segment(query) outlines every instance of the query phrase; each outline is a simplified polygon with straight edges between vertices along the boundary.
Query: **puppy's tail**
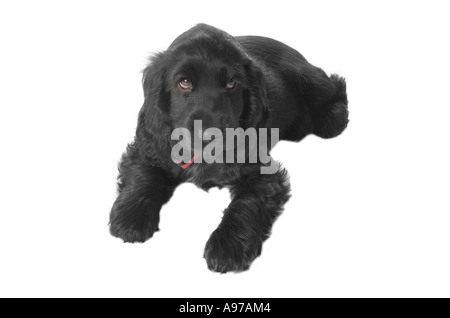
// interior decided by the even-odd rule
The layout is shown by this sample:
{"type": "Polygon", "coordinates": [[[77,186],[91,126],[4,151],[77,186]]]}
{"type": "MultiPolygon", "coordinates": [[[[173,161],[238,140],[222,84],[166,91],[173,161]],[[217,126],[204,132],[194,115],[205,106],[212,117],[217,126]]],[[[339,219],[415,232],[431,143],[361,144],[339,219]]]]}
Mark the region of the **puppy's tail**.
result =
{"type": "Polygon", "coordinates": [[[331,138],[337,136],[343,132],[347,126],[349,121],[348,103],[346,89],[346,84],[345,79],[336,74],[332,74],[329,79],[335,87],[334,93],[331,99],[326,103],[314,111],[313,118],[314,125],[313,132],[316,135],[323,138],[331,138]]]}

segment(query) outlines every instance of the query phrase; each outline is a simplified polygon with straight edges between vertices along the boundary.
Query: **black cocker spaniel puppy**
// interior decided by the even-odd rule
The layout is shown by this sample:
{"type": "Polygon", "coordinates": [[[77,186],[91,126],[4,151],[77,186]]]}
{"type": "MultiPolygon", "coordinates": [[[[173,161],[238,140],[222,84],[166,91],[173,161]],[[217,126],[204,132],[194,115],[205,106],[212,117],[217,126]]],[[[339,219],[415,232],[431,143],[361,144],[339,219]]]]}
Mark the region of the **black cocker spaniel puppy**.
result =
{"type": "MultiPolygon", "coordinates": [[[[183,182],[191,182],[206,190],[214,186],[229,187],[232,199],[219,226],[212,234],[206,244],[204,255],[210,270],[222,272],[247,270],[255,258],[260,255],[263,242],[269,237],[273,223],[280,214],[289,197],[290,188],[286,171],[278,165],[272,173],[261,173],[261,167],[269,165],[258,156],[256,162],[247,160],[242,163],[225,161],[209,163],[198,159],[198,147],[187,148],[189,162],[173,160],[173,149],[176,142],[172,134],[175,128],[184,128],[194,136],[202,136],[201,147],[212,137],[194,125],[194,120],[201,120],[203,130],[212,127],[223,130],[230,128],[254,129],[259,136],[263,128],[277,129],[279,140],[299,141],[310,133],[325,138],[330,138],[338,135],[346,128],[348,121],[346,86],[345,80],[337,75],[327,76],[323,70],[310,64],[300,53],[284,44],[272,39],[256,36],[244,36],[234,37],[209,25],[199,24],[181,35],[164,52],[154,55],[143,73],[144,104],[139,113],[135,139],[127,148],[119,164],[118,195],[110,214],[110,233],[126,242],[143,242],[150,238],[158,228],[160,209],[171,197],[176,187],[183,182]]],[[[214,135],[218,146],[226,140],[214,135]]],[[[226,153],[216,150],[216,158],[226,153]]],[[[245,150],[250,151],[249,142],[247,138],[245,150]]],[[[268,144],[268,150],[275,145],[268,144]]],[[[234,158],[238,155],[233,150],[234,158]]]]}

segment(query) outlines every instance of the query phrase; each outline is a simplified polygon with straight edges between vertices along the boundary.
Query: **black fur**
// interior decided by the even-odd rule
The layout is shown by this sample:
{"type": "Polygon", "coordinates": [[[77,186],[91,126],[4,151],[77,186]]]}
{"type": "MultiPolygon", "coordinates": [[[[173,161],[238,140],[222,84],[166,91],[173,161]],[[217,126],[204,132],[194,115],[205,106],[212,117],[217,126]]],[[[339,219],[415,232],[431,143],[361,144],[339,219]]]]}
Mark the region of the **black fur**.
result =
{"type": "Polygon", "coordinates": [[[206,245],[204,256],[210,269],[217,272],[240,271],[248,269],[254,259],[260,255],[263,241],[268,238],[273,224],[289,198],[290,189],[286,171],[279,166],[275,174],[260,174],[261,163],[251,164],[226,163],[220,164],[194,163],[185,170],[171,160],[171,149],[174,144],[170,137],[173,128],[186,127],[193,133],[193,119],[200,119],[204,122],[203,130],[212,127],[224,128],[253,127],[279,128],[280,140],[298,141],[312,133],[323,138],[329,138],[339,135],[347,126],[348,116],[345,80],[337,75],[327,76],[324,71],[308,63],[300,53],[280,42],[268,38],[252,36],[233,37],[222,31],[204,24],[199,24],[178,37],[165,52],[156,54],[144,71],[143,82],[145,101],[139,114],[135,140],[128,147],[119,165],[118,194],[110,215],[110,230],[113,235],[121,238],[126,242],[143,242],[150,238],[158,228],[160,209],[171,197],[176,187],[182,182],[192,182],[201,188],[227,187],[231,190],[232,201],[225,211],[221,224],[212,234],[206,245]],[[184,91],[178,85],[181,78],[190,78],[193,84],[192,90],[184,91]],[[232,77],[236,82],[236,87],[228,90],[223,88],[232,77]]]}

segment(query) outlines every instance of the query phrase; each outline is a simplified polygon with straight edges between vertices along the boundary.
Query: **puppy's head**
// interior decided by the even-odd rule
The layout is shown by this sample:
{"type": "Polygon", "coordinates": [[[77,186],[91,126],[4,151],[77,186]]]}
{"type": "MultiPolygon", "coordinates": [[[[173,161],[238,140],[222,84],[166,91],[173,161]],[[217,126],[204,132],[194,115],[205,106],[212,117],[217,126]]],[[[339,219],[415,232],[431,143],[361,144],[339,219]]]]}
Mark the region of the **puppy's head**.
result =
{"type": "MultiPolygon", "coordinates": [[[[265,84],[264,76],[260,69],[233,37],[222,31],[207,25],[199,24],[181,35],[171,44],[167,50],[154,56],[151,63],[144,71],[143,83],[145,95],[145,103],[140,115],[147,117],[147,125],[159,124],[168,125],[172,128],[188,128],[192,134],[200,135],[202,131],[194,131],[194,120],[201,120],[203,131],[212,127],[218,128],[224,132],[226,128],[244,128],[260,126],[266,117],[265,84]]],[[[161,133],[150,127],[151,132],[155,134],[161,133]]]]}

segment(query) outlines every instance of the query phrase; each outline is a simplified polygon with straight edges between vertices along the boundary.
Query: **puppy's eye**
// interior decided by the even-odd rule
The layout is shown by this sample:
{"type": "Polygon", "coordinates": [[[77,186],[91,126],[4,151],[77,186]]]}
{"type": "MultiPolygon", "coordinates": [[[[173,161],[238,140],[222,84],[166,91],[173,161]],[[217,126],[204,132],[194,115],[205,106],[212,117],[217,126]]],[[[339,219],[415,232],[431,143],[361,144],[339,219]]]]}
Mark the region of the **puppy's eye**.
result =
{"type": "Polygon", "coordinates": [[[187,78],[183,78],[183,80],[182,78],[178,84],[179,87],[183,90],[191,90],[192,88],[192,82],[187,78]]]}
{"type": "Polygon", "coordinates": [[[226,89],[233,89],[235,87],[236,83],[237,82],[233,79],[229,81],[226,85],[226,89]]]}

